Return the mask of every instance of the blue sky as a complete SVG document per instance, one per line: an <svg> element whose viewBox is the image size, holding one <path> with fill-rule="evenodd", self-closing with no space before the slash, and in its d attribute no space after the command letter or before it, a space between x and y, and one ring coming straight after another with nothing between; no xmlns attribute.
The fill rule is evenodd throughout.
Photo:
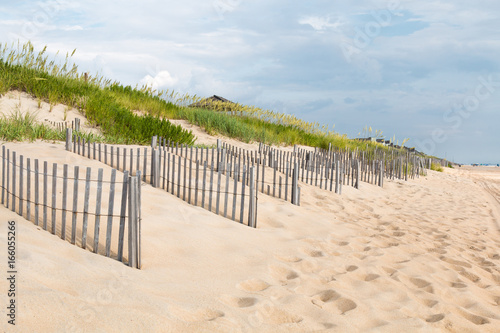
<svg viewBox="0 0 500 333"><path fill-rule="evenodd" d="M500 163L500 111L500 2L490 0L468 1L461 0L421 1L357 1L353 4L339 1L263 1L259 0L157 1L18 1L0 4L0 27L1 43L29 39L39 47L48 46L50 52L78 50L74 58L81 71L99 72L107 77L128 85L149 83L161 88L205 96L216 94L238 102L257 106L335 127L336 131L355 138L366 125L382 131L386 138L409 139L408 145L432 154L464 163Z"/></svg>

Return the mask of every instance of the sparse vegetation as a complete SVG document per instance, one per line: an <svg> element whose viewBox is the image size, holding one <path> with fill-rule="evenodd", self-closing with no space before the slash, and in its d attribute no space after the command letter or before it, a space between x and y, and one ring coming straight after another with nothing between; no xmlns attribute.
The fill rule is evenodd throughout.
<svg viewBox="0 0 500 333"><path fill-rule="evenodd" d="M444 170L442 166L440 164L432 162L431 165L431 170L437 171L439 172L443 172Z"/></svg>
<svg viewBox="0 0 500 333"><path fill-rule="evenodd" d="M26 141L24 140L33 141L38 139L53 140L65 140L65 132L63 131L54 129L43 124L36 123L35 114L22 114L17 107L8 117L2 117L0 120L0 139L8 141Z"/></svg>

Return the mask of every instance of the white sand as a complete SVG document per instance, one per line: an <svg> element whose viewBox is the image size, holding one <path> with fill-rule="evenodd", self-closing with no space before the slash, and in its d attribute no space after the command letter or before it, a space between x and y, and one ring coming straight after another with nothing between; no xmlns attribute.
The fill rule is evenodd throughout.
<svg viewBox="0 0 500 333"><path fill-rule="evenodd" d="M302 183L301 207L259 194L257 229L252 229L192 206L161 190L143 184L142 270L130 269L119 262L81 249L52 235L0 206L0 266L5 276L7 220L16 220L18 232L18 315L15 329L7 325L6 315L0 320L2 331L15 332L309 332L345 332L368 331L411 332L415 331L496 332L500 326L500 168L471 168L450 169L440 173L430 171L428 176L406 182L385 180L384 188L362 183L360 191L346 186L341 196ZM108 168L102 164L65 152L62 144L36 142L31 144L5 143L9 148L25 155L60 163L72 162L95 168ZM0 306L7 305L7 281L2 277L0 284Z"/></svg>

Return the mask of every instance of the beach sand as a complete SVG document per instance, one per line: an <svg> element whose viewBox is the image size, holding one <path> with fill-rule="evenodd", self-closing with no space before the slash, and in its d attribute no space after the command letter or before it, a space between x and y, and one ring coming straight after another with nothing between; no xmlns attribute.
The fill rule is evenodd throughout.
<svg viewBox="0 0 500 333"><path fill-rule="evenodd" d="M500 167L464 167L438 172L428 171L428 175L407 182L386 180L382 188L362 182L359 190L344 186L342 196L301 183L301 206L259 194L258 209L258 229L253 229L190 205L160 189L142 184L142 270L132 269L117 261L81 249L41 229L5 208L0 206L0 241L2 274L6 275L7 221L14 220L17 225L17 297L18 309L16 327L8 326L6 316L0 320L2 331L13 332L372 332L499 332L500 323ZM35 142L31 143L4 143L7 147L25 156L62 164L69 162L109 170L105 165L65 151L62 143ZM7 305L7 281L3 277L0 281L0 305Z"/></svg>

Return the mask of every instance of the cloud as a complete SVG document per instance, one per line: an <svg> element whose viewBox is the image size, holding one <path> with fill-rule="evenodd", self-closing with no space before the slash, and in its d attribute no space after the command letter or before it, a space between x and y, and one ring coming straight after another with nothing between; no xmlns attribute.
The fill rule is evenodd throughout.
<svg viewBox="0 0 500 333"><path fill-rule="evenodd" d="M339 29L339 27L343 25L342 24L338 19L334 22L330 22L330 18L328 17L307 16L300 19L298 20L299 24L304 25L309 25L315 30L319 31L323 31L328 29L331 28L335 30Z"/></svg>
<svg viewBox="0 0 500 333"><path fill-rule="evenodd" d="M178 81L178 79L171 76L169 72L164 70L158 73L153 77L150 75L146 75L140 82L141 84L146 85L158 90L159 89L171 88L175 86L175 85Z"/></svg>

